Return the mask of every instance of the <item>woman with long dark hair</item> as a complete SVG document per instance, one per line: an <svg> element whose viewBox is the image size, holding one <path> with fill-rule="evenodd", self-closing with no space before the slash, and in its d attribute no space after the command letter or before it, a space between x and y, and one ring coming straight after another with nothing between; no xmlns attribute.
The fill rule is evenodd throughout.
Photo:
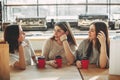
<svg viewBox="0 0 120 80"><path fill-rule="evenodd" d="M25 39L25 34L22 29L21 26L20 26L16 24L10 24L12 25L8 25L5 30L4 33L4 37L5 43L6 41L9 45L10 59L10 65L13 65L14 68L23 70L27 68L26 67L27 65L31 65L32 61L31 63L31 57L36 64L35 53L29 40Z"/></svg>
<svg viewBox="0 0 120 80"><path fill-rule="evenodd" d="M81 42L77 50L76 51L76 55L75 53L76 57L76 64L78 68L81 68L81 60L86 57L89 59L90 64L95 64L99 67L101 68L105 68L108 67L109 57L109 45L110 43L108 34L108 30L107 25L103 22L94 22L90 25L89 34L89 38L86 39Z"/></svg>

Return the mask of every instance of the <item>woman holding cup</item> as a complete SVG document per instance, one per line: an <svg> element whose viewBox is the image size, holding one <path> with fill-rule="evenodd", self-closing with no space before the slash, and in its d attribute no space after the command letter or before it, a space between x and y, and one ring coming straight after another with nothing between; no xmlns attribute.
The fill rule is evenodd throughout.
<svg viewBox="0 0 120 80"><path fill-rule="evenodd" d="M90 25L89 34L89 38L86 39L81 42L78 48L75 53L76 59L76 65L78 68L82 68L82 65L84 64L81 63L83 58L87 58L88 59L90 64L95 64L99 67L101 68L105 68L108 67L109 59L108 60L109 56L109 45L110 43L108 33L107 25L103 22L94 22Z"/></svg>
<svg viewBox="0 0 120 80"><path fill-rule="evenodd" d="M45 56L46 61L47 59L46 64L48 64L56 68L58 67L57 63L56 63L58 59L56 59L56 56L61 56L62 62L63 63L70 65L73 64L73 63L75 59L75 58L73 54L75 52L76 42L71 30L70 27L69 23L63 22L58 22L57 24L56 22L54 29L54 33L52 37L46 40L46 41L42 50L42 55Z"/></svg>

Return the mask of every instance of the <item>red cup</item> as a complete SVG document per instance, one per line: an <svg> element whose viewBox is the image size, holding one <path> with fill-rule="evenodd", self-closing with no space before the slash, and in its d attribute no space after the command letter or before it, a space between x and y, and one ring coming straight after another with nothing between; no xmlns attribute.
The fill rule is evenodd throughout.
<svg viewBox="0 0 120 80"><path fill-rule="evenodd" d="M39 58L38 56L38 68L45 68L45 57L44 56L40 56Z"/></svg>
<svg viewBox="0 0 120 80"><path fill-rule="evenodd" d="M82 61L81 59L82 68L84 69L88 69L89 61L88 59L83 59Z"/></svg>
<svg viewBox="0 0 120 80"><path fill-rule="evenodd" d="M56 56L55 61L56 59L57 68L61 68L62 66L62 57L60 56Z"/></svg>

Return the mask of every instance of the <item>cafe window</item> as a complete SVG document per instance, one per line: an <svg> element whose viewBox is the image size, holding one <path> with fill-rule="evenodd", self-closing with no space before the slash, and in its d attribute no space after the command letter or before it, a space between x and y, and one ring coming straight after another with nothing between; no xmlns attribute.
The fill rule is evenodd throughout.
<svg viewBox="0 0 120 80"><path fill-rule="evenodd" d="M96 0L98 1L94 0L2 0L4 4L3 5L4 11L3 16L3 20L6 21L15 21L15 18L18 17L39 17L43 16L41 17L50 16L77 16L81 14L88 14L86 13L94 14L92 13L97 14L109 14L120 13L119 11L120 7L120 0ZM107 5L110 4L112 5ZM99 10L100 8L100 12Z"/></svg>

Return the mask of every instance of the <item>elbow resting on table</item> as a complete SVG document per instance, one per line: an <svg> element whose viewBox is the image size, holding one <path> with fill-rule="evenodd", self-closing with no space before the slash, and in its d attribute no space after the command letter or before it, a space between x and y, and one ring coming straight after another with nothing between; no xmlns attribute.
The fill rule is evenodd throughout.
<svg viewBox="0 0 120 80"><path fill-rule="evenodd" d="M101 70L102 69L106 68L106 65L100 65Z"/></svg>
<svg viewBox="0 0 120 80"><path fill-rule="evenodd" d="M27 68L25 67L19 67L20 70L25 70Z"/></svg>
<svg viewBox="0 0 120 80"><path fill-rule="evenodd" d="M71 65L74 63L74 59L73 61L70 61L66 64Z"/></svg>

